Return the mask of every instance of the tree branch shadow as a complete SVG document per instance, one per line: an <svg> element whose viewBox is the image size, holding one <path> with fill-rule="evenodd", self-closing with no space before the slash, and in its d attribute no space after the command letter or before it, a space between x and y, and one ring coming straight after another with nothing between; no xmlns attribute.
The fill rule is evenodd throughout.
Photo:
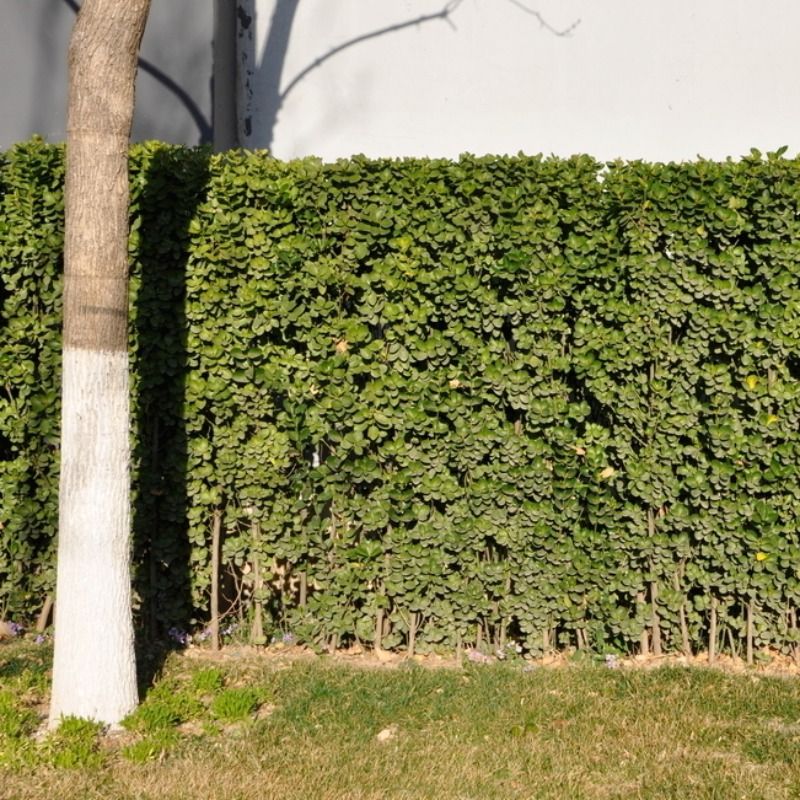
<svg viewBox="0 0 800 800"><path fill-rule="evenodd" d="M288 97L306 77L331 59L352 47L370 40L436 21L442 21L456 29L451 17L463 0L449 0L439 11L422 15L355 36L332 48L326 53L316 58L290 79L284 88L280 88L281 77L299 0L277 0L269 25L268 33L254 72L258 74L257 86L266 88L259 96L265 114L258 120L264 149L272 148L279 113ZM245 134L249 135L252 131L252 121L248 112L244 120Z"/></svg>
<svg viewBox="0 0 800 800"><path fill-rule="evenodd" d="M278 98L283 102L296 86L309 74L327 61L345 50L369 40L390 34L438 20L446 22L455 30L451 17L463 0L451 0L438 12L418 16L409 20L384 27L352 38L334 47L325 54L317 58L292 78ZM293 0L296 4L297 0Z"/></svg>
<svg viewBox="0 0 800 800"><path fill-rule="evenodd" d="M213 132L211 124L189 93L176 81L154 64L146 59L139 57L138 62L139 69L152 77L175 97L184 108L190 116L198 131L200 145L211 144L213 137ZM79 0L62 0L76 15L80 8Z"/></svg>
<svg viewBox="0 0 800 800"><path fill-rule="evenodd" d="M557 29L548 22L541 12L531 8L519 0L507 0L512 4L524 12L536 18L540 24L540 27L548 31L558 37L569 37L580 24L582 19L578 18L566 28L562 29Z"/></svg>
<svg viewBox="0 0 800 800"><path fill-rule="evenodd" d="M281 90L281 78L299 0L276 0L267 35L261 54L253 73L258 73L257 85L265 90L258 96L264 110L259 122L262 146L266 149L272 148L279 114L287 99L302 81L328 61L350 48L376 38L397 33L407 29L437 21L445 22L453 30L457 30L453 18L463 0L450 0L438 11L422 15L355 36L335 46L309 63L291 78ZM569 37L580 24L579 18L566 28L559 30L549 23L542 13L529 7L519 0L507 0L514 6L537 19L541 27L557 37ZM244 13L240 5L240 25L250 29L255 13L255 0L247 0L249 13ZM248 98L248 108L243 121L246 136L251 136L253 127ZM246 91L252 94L253 76L248 74Z"/></svg>

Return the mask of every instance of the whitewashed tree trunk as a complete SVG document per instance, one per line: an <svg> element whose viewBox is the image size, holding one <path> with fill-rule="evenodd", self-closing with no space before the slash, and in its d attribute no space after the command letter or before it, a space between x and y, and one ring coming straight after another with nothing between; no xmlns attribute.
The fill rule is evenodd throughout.
<svg viewBox="0 0 800 800"><path fill-rule="evenodd" d="M131 712L137 703L137 692L131 612L129 473L128 357L126 352L102 352L81 348L64 348L62 399L65 411L62 418L62 452L54 675L50 719L55 725L62 715L75 715L114 724Z"/></svg>
<svg viewBox="0 0 800 800"><path fill-rule="evenodd" d="M67 134L67 152L61 458L54 667L49 725L56 726L64 715L81 716L114 725L134 709L138 701L131 606L129 388L127 341L128 281L128 150L133 111L137 58L151 0L85 0L73 29L69 53L70 83Z"/></svg>

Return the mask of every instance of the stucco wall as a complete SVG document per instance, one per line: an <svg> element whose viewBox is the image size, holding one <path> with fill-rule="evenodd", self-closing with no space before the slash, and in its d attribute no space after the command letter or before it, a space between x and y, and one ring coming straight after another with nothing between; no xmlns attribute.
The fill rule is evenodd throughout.
<svg viewBox="0 0 800 800"><path fill-rule="evenodd" d="M350 154L455 156L462 152L591 153L601 158L689 159L699 154L716 158L788 145L791 153L800 150L800 4L791 0L498 0L269 0L239 0L255 10L250 94L241 110L250 122L249 146L270 147L281 158L315 153L328 159ZM449 7L448 18L434 16Z"/></svg>
<svg viewBox="0 0 800 800"><path fill-rule="evenodd" d="M140 71L137 86L137 105L133 134L137 140L153 138L179 143L195 144L211 137L213 6L211 0L153 0L151 15L143 42L142 57L147 63ZM0 27L0 146L4 148L37 132L53 143L65 139L67 45L74 15L69 3L64 0L2 0Z"/></svg>
<svg viewBox="0 0 800 800"><path fill-rule="evenodd" d="M687 159L699 154L717 158L788 145L792 154L800 150L800 56L795 40L800 24L800 4L791 0L484 0L154 0L142 54L154 70L140 72L133 136L193 144L211 137L212 116L218 146L231 146L238 139L248 147L270 147L280 158L314 154L330 159L351 154L456 156L461 152L591 153L601 158ZM0 35L0 148L38 132L52 142L64 139L67 44L76 0L3 0ZM227 32L218 38L216 64L212 53L215 11ZM233 53L234 33L228 29L237 15L241 53ZM212 110L212 74L219 88ZM238 112L234 99L237 68L239 73Z"/></svg>

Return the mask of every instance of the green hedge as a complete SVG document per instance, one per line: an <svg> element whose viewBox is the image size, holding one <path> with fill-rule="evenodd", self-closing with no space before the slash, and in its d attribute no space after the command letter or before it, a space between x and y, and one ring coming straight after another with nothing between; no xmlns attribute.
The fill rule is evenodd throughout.
<svg viewBox="0 0 800 800"><path fill-rule="evenodd" d="M629 651L718 647L797 648L800 482L800 276L800 161L756 154L737 162L666 165L532 157L282 163L259 153L193 151L151 144L133 149L131 345L135 367L136 565L142 619L152 627L207 618L211 519L216 510L223 515L226 592L267 608L275 625L321 647L357 639L389 648L522 645L530 653L563 646ZM4 154L0 173L0 330L0 524L0 604L28 614L52 580L52 539L55 527L62 160L60 150L33 141ZM255 561L267 578L262 588L252 578Z"/></svg>

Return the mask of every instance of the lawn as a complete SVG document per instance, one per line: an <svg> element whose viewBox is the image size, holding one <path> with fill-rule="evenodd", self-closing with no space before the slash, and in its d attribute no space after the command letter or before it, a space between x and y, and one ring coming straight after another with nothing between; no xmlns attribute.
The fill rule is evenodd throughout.
<svg viewBox="0 0 800 800"><path fill-rule="evenodd" d="M155 798L159 800L280 798L361 800L433 798L437 800L511 798L670 798L771 799L800 797L800 682L793 677L682 666L647 668L587 661L545 667L529 662L430 667L413 662L384 665L317 657L292 649L265 655L235 649L216 657L201 651L170 654L140 707L118 735L100 736L91 724L71 719L57 735L33 736L45 708L50 654L48 647L18 642L0 645L0 796L1 800Z"/></svg>

